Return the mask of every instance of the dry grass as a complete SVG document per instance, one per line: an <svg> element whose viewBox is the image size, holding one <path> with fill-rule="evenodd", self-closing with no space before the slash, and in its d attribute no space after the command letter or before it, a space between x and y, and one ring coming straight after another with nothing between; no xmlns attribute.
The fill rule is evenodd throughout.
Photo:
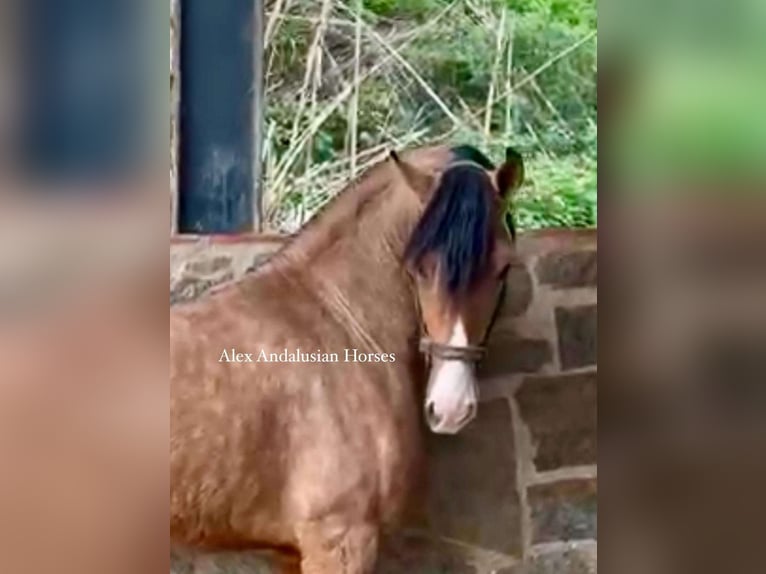
<svg viewBox="0 0 766 574"><path fill-rule="evenodd" d="M537 91L537 97L547 99L535 80L562 59L593 40L594 32L551 56L529 73L522 73L514 63L514 13L497 9L488 0L456 0L422 23L388 21L364 10L362 0L324 0L320 2L275 0L267 5L269 28L267 51L269 64L266 78L268 103L294 114L288 135L281 125L285 122L274 113L268 114L264 152L267 227L284 231L294 231L359 173L380 160L388 150L427 142L450 141L471 133L471 141L487 149L502 147L513 138L513 109L520 91ZM491 78L486 87L486 98L483 105L469 104L451 90L452 86L434 85L408 55L411 48L439 45L441 29L457 16L467 15L491 37L494 48L491 54ZM342 149L335 147L331 158L319 161L315 158L318 140L331 122L336 130L339 117L346 121ZM371 96L391 103L388 115L380 120L372 137L362 138L360 114L369 106ZM402 118L414 99L421 102L424 112L403 127ZM304 71L299 84L294 77L285 77L285 70ZM289 33L292 40L311 37L306 46L285 40ZM377 93L365 96L364 88L373 85ZM498 114L504 119L499 130L493 120ZM555 106L548 101L552 114L561 116ZM533 126L525 124L528 135L535 135ZM441 119L433 122L434 111Z"/></svg>

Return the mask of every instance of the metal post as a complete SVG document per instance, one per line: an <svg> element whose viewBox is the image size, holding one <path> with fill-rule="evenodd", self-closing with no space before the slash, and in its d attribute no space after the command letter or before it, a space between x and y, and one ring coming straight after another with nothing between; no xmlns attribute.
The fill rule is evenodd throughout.
<svg viewBox="0 0 766 574"><path fill-rule="evenodd" d="M253 0L183 0L181 11L181 78L179 232L232 233L250 231L260 223L260 202L255 199L260 161L260 146L258 141L261 119L257 76L262 74L262 61L258 47L261 41L261 3Z"/></svg>
<svg viewBox="0 0 766 574"><path fill-rule="evenodd" d="M265 95L264 51L265 47L265 2L261 0L254 0L254 43L253 47L254 57L253 95L252 99L253 113L253 142L253 223L256 231L263 231L265 207L263 203L263 155L264 119L266 106Z"/></svg>

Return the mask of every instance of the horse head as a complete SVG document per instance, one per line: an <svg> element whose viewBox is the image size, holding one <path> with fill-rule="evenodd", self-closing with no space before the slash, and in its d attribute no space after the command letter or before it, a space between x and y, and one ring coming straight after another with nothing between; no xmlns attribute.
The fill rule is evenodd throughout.
<svg viewBox="0 0 766 574"><path fill-rule="evenodd" d="M427 356L430 367L424 408L427 424L436 433L454 434L464 428L476 415L478 394L475 366L485 352L485 343L502 301L506 275L513 260L514 228L507 201L512 191L518 188L523 180L524 167L521 155L511 148L507 149L505 162L498 169L473 147L453 148L450 161L438 175L431 175L392 153L392 158L410 187L416 192L425 207L409 239L404 256L405 265L413 280L420 314L421 332L420 350Z"/></svg>

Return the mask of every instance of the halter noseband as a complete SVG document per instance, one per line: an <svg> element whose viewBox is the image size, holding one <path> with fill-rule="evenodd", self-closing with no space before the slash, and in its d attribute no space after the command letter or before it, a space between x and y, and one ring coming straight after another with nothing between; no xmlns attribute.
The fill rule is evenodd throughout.
<svg viewBox="0 0 766 574"><path fill-rule="evenodd" d="M434 357L443 360L457 360L467 362L479 362L486 354L486 347L470 345L462 346L455 346L437 342L426 336L421 338L419 347L421 352L428 357Z"/></svg>

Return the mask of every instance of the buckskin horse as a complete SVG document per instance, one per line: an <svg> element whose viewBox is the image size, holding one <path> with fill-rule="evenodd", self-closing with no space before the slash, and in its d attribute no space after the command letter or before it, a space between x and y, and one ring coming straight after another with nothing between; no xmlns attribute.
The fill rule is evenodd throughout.
<svg viewBox="0 0 766 574"><path fill-rule="evenodd" d="M478 394L474 369L502 296L505 275L513 259L513 238L506 219L506 197L524 178L521 155L509 148L505 163L497 169L475 148L440 146L395 153L354 182L264 266L196 301L171 309L171 486L170 527L173 546L212 549L278 548L291 550L299 558L285 569L306 574L367 574L374 569L380 532L400 515L421 457L421 420L437 433L457 433L475 416ZM347 349L395 356L395 362L332 362L300 363L219 361L225 349L252 355L298 349L340 353Z"/></svg>

